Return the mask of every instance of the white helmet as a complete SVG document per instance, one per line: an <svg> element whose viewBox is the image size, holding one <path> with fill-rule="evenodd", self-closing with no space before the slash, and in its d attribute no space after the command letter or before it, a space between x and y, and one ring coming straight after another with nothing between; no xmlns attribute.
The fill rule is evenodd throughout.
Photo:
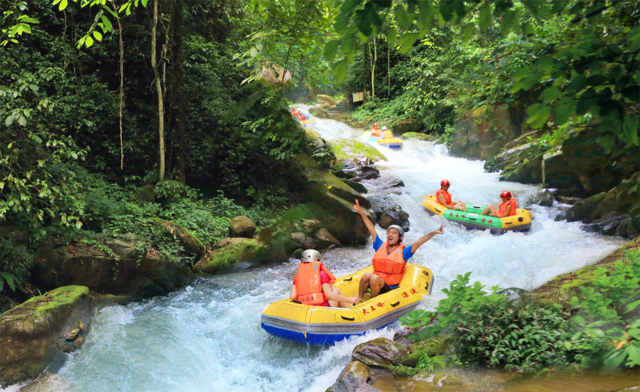
<svg viewBox="0 0 640 392"><path fill-rule="evenodd" d="M321 261L321 255L318 251L311 249L304 251L301 256L301 261L304 262L308 262Z"/></svg>
<svg viewBox="0 0 640 392"><path fill-rule="evenodd" d="M383 126L382 130L386 130L389 129L385 126Z"/></svg>
<svg viewBox="0 0 640 392"><path fill-rule="evenodd" d="M400 236L400 238L401 240L404 236L404 232L403 228L398 225L390 225L389 227L388 225L387 231L392 228L396 229L398 232Z"/></svg>

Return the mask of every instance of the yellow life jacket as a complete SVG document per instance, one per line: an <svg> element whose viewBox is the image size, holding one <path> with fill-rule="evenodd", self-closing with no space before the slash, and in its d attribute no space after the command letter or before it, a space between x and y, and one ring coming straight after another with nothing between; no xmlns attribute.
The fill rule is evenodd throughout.
<svg viewBox="0 0 640 392"><path fill-rule="evenodd" d="M320 272L323 271L331 278L330 284L332 287L335 282L336 278L321 262L312 262L310 263L300 263L298 266L298 271L295 283L298 300L306 305L319 305L329 300L324 294L320 276Z"/></svg>
<svg viewBox="0 0 640 392"><path fill-rule="evenodd" d="M393 252L389 254L388 251L389 246L387 242L384 242L374 255L372 262L375 274L379 276L390 286L399 284L404 273L406 263L404 259L403 252L406 245L399 244Z"/></svg>

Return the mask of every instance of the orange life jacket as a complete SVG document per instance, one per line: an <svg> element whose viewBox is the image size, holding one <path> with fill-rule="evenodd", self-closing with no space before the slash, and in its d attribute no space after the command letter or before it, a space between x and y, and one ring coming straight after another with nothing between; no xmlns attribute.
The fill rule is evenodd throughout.
<svg viewBox="0 0 640 392"><path fill-rule="evenodd" d="M389 245L385 241L374 255L372 262L375 274L379 276L390 286L399 284L405 271L405 265L406 263L403 256L403 251L406 246L400 243L390 255L388 252Z"/></svg>
<svg viewBox="0 0 640 392"><path fill-rule="evenodd" d="M336 279L334 275L320 262L312 262L310 263L300 263L298 266L298 271L295 282L296 290L299 301L306 305L319 305L329 300L324 294L320 276L320 272L323 271L331 278L330 284L332 287Z"/></svg>
<svg viewBox="0 0 640 392"><path fill-rule="evenodd" d="M384 139L392 139L393 137L392 132L388 130L387 130L385 131L384 132Z"/></svg>
<svg viewBox="0 0 640 392"><path fill-rule="evenodd" d="M509 216L513 216L516 215L516 211L517 207L516 199L512 198L511 199L507 201L500 204L498 209L500 217L505 217L505 214L507 209L510 204L511 206L511 210Z"/></svg>
<svg viewBox="0 0 640 392"><path fill-rule="evenodd" d="M371 132L371 136L376 137L380 137L380 132L377 130L372 130Z"/></svg>
<svg viewBox="0 0 640 392"><path fill-rule="evenodd" d="M446 204L443 205L447 206L452 204L452 199L450 194L446 191L442 189L440 189L436 191L436 200L439 204L443 204L440 202L439 195L442 194Z"/></svg>

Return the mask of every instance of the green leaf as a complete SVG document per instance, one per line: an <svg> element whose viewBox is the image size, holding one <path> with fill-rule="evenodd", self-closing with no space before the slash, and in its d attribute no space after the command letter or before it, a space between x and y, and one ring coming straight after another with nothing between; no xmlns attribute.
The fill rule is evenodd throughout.
<svg viewBox="0 0 640 392"><path fill-rule="evenodd" d="M89 36L87 36L85 42L86 47L88 48L92 46L94 42L92 38Z"/></svg>
<svg viewBox="0 0 640 392"><path fill-rule="evenodd" d="M570 117L575 111L577 105L577 101L570 97L566 96L561 99L559 103L556 107L554 113L555 113L554 120L555 125L561 125L566 123Z"/></svg>
<svg viewBox="0 0 640 392"><path fill-rule="evenodd" d="M622 95L626 98L636 102L640 102L640 87L639 85L635 85L633 86L627 87L622 90Z"/></svg>
<svg viewBox="0 0 640 392"><path fill-rule="evenodd" d="M400 29L406 31L409 27L412 20L411 16L408 12L404 7L403 5L399 5L395 7L394 14L397 22Z"/></svg>
<svg viewBox="0 0 640 392"><path fill-rule="evenodd" d="M94 36L96 40L101 41L102 41L102 34L95 30L93 32L93 36Z"/></svg>
<svg viewBox="0 0 640 392"><path fill-rule="evenodd" d="M19 125L24 126L26 126L27 122L25 117L23 115L19 115L21 116L18 119L18 121Z"/></svg>
<svg viewBox="0 0 640 392"><path fill-rule="evenodd" d="M573 78L567 87L567 91L571 93L576 93L580 91L585 88L588 84L587 78L584 76L579 74L573 77Z"/></svg>
<svg viewBox="0 0 640 392"><path fill-rule="evenodd" d="M431 0L424 0L419 3L419 22L420 28L428 28L430 24L435 11Z"/></svg>
<svg viewBox="0 0 640 392"><path fill-rule="evenodd" d="M636 344L637 341L632 341L628 346L626 349L626 353L629 355L629 359L631 359L633 363L633 367L634 366L640 365L640 348Z"/></svg>
<svg viewBox="0 0 640 392"><path fill-rule="evenodd" d="M466 42L470 40L473 35L475 29L475 25L473 23L469 23L463 28L462 35L463 41Z"/></svg>
<svg viewBox="0 0 640 392"><path fill-rule="evenodd" d="M586 332L588 336L597 338L601 338L605 336L605 333L600 329L587 329Z"/></svg>
<svg viewBox="0 0 640 392"><path fill-rule="evenodd" d="M345 79L348 63L347 59L345 59L340 61L333 65L332 72L336 77L339 84L340 83Z"/></svg>
<svg viewBox="0 0 640 392"><path fill-rule="evenodd" d="M480 10L479 23L480 29L484 31L487 30L490 25L492 21L491 8L488 4L483 5Z"/></svg>
<svg viewBox="0 0 640 392"><path fill-rule="evenodd" d="M327 60L332 62L335 58L338 49L340 44L340 41L334 40L330 40L332 41L327 42L324 49L324 55Z"/></svg>
<svg viewBox="0 0 640 392"><path fill-rule="evenodd" d="M390 28L387 34L387 39L389 46L394 47L395 47L397 39L397 30L393 27L391 28Z"/></svg>
<svg viewBox="0 0 640 392"><path fill-rule="evenodd" d="M548 106L539 104L535 104L530 106L527 111L530 117L526 121L534 128L540 128L544 126L548 118L551 114L552 108Z"/></svg>
<svg viewBox="0 0 640 392"><path fill-rule="evenodd" d="M605 153L609 153L615 144L615 140L616 140L615 134L611 133L607 133L597 138L597 142L605 148Z"/></svg>
<svg viewBox="0 0 640 392"><path fill-rule="evenodd" d="M14 120L14 119L13 115L9 115L6 119L5 122L5 126L9 127L10 126L11 126Z"/></svg>
<svg viewBox="0 0 640 392"><path fill-rule="evenodd" d="M612 355L605 359L604 363L604 367L605 371L609 371L610 372L618 368L621 363L625 360L628 354L625 349L624 353L622 350L616 350Z"/></svg>
<svg viewBox="0 0 640 392"><path fill-rule="evenodd" d="M627 40L629 41L630 45L630 49L632 52L637 51L640 47L640 25L636 25L627 35Z"/></svg>
<svg viewBox="0 0 640 392"><path fill-rule="evenodd" d="M506 10L503 16L502 23L502 34L505 35L509 34L513 26L514 21L515 17L515 12L511 10Z"/></svg>
<svg viewBox="0 0 640 392"><path fill-rule="evenodd" d="M625 144L639 146L638 133L638 117L625 117L623 125L623 134L621 139ZM630 305L636 304L632 307L634 308L640 304L640 300L632 303L627 306L628 309Z"/></svg>
<svg viewBox="0 0 640 392"><path fill-rule="evenodd" d="M105 26L108 32L113 30L113 27L111 23L108 18L104 15L103 16L102 14L101 19Z"/></svg>
<svg viewBox="0 0 640 392"><path fill-rule="evenodd" d="M523 23L521 27L523 36L524 35L532 35L534 32L533 26L531 24L527 23Z"/></svg>
<svg viewBox="0 0 640 392"><path fill-rule="evenodd" d="M15 277L10 273L6 272L2 272L0 275L2 275L8 284L12 291L15 291L15 284L14 279Z"/></svg>
<svg viewBox="0 0 640 392"><path fill-rule="evenodd" d="M581 316L576 316L572 318L572 322L573 321L577 324L581 326L585 324L585 321L583 317Z"/></svg>
<svg viewBox="0 0 640 392"><path fill-rule="evenodd" d="M405 33L400 39L400 49L401 53L407 53L413 46L415 42L419 37L419 34L415 33Z"/></svg>
<svg viewBox="0 0 640 392"><path fill-rule="evenodd" d="M557 98L560 94L561 93L558 87L554 86L553 86L544 90L541 95L544 100L548 103Z"/></svg>
<svg viewBox="0 0 640 392"><path fill-rule="evenodd" d="M59 7L60 12L61 11L65 9L68 5L68 0L61 0Z"/></svg>

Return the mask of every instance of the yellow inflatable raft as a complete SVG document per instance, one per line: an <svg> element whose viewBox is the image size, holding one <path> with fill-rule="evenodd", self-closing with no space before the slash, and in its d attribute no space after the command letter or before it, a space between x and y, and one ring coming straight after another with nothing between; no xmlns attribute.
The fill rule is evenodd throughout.
<svg viewBox="0 0 640 392"><path fill-rule="evenodd" d="M437 202L435 195L428 195L423 199L422 204L428 212L434 215L441 215L446 219L462 225L468 228L484 230L488 229L493 233L503 233L507 231L526 231L530 229L531 225L531 213L525 209L516 209L516 215L503 218L498 218L480 214L486 206L484 205L475 205L471 203L466 203L466 212L449 209Z"/></svg>
<svg viewBox="0 0 640 392"><path fill-rule="evenodd" d="M368 331L385 327L416 308L423 296L430 295L434 279L431 270L425 267L408 263L402 280L397 288L350 308L338 308L304 305L296 301L285 299L270 304L262 314L261 325L264 330L274 336L294 341L320 345L331 344L350 337L364 334ZM360 278L366 272L372 272L374 267L370 266L353 274L337 279L335 285L347 296L357 295Z"/></svg>
<svg viewBox="0 0 640 392"><path fill-rule="evenodd" d="M400 149L403 145L403 140L394 138L392 139L385 139L377 140L376 143L382 145L391 149Z"/></svg>

